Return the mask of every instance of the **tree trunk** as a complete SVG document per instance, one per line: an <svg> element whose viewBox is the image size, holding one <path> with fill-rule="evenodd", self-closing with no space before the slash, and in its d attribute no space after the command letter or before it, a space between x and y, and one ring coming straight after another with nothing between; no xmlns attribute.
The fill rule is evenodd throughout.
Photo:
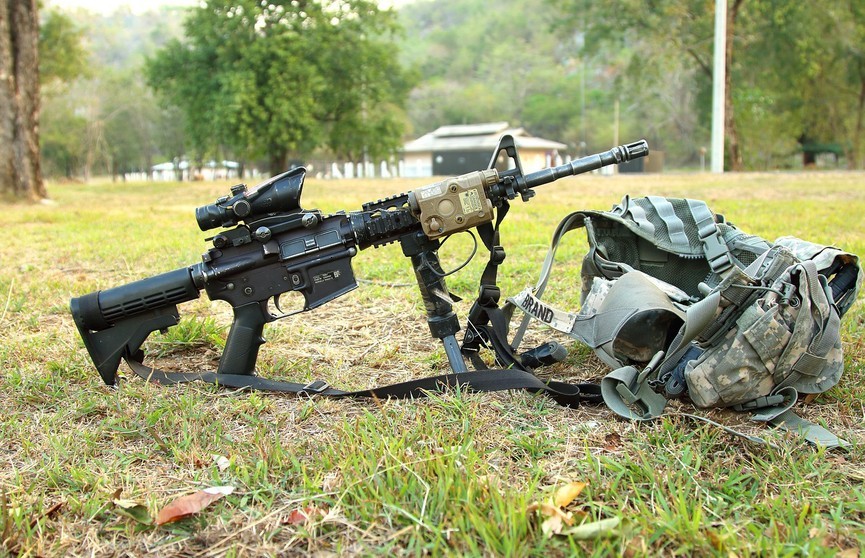
<svg viewBox="0 0 865 558"><path fill-rule="evenodd" d="M863 132L863 116L865 116L865 70L864 65L860 63L860 91L858 99L857 113L852 146L847 155L847 165L849 170L859 169L860 165L861 143Z"/></svg>
<svg viewBox="0 0 865 558"><path fill-rule="evenodd" d="M279 150L273 149L269 156L269 172L272 177L286 171L288 154L286 150Z"/></svg>
<svg viewBox="0 0 865 558"><path fill-rule="evenodd" d="M732 81L731 77L734 33L736 19L743 0L735 0L727 16L725 64L725 135L727 140L730 169L734 171L740 171L744 169L743 159L740 147L739 138L734 116L734 111L732 95Z"/></svg>
<svg viewBox="0 0 865 558"><path fill-rule="evenodd" d="M36 0L0 0L0 194L16 198L38 201L47 197L40 166L39 137L39 104L38 44L39 24Z"/></svg>

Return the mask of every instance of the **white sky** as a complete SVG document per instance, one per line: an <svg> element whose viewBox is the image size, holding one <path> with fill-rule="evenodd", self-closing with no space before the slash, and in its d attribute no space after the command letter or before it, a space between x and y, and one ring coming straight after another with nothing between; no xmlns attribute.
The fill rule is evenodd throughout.
<svg viewBox="0 0 865 558"><path fill-rule="evenodd" d="M109 14L113 12L118 8L125 5L129 6L133 12L138 13L146 11L157 6L165 5L178 6L192 6L196 4L198 0L47 0L46 4L50 6L54 6L67 9L84 8L94 12L105 14ZM379 4L383 6L399 6L410 2L413 0L379 0Z"/></svg>
<svg viewBox="0 0 865 558"><path fill-rule="evenodd" d="M85 8L91 11L105 14L109 14L113 12L118 8L125 5L131 7L132 11L136 13L146 11L151 8L162 5L190 6L195 4L196 0L85 0L48 0L47 5L68 9L81 8Z"/></svg>

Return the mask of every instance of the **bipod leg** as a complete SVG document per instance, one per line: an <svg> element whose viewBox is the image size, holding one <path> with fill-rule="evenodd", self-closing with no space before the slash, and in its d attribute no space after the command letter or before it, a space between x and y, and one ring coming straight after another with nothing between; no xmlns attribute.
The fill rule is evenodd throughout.
<svg viewBox="0 0 865 558"><path fill-rule="evenodd" d="M468 369L463 358L455 335L460 329L459 320L453 309L453 301L446 286L445 275L441 267L437 252L440 245L439 241L429 239L424 235L406 235L400 240L404 255L410 257L427 314L427 320L432 336L442 341L452 371L456 373L467 372Z"/></svg>

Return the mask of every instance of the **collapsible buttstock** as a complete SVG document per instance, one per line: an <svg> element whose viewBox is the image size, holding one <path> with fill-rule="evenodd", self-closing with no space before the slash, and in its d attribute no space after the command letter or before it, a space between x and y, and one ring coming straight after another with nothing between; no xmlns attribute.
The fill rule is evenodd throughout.
<svg viewBox="0 0 865 558"><path fill-rule="evenodd" d="M71 299L71 310L81 336L95 366L106 385L116 385L116 373L122 358L136 358L141 346L150 333L176 325L179 321L179 314L176 305L151 310L117 322L114 326L100 331L90 330L83 326L80 299Z"/></svg>
<svg viewBox="0 0 865 558"><path fill-rule="evenodd" d="M106 385L114 385L116 381L116 372L123 357L135 358L141 346L150 333L176 325L180 321L176 304L198 298L199 291L192 277L195 267L176 270L107 290L94 292L71 300L70 309L74 320L92 360Z"/></svg>

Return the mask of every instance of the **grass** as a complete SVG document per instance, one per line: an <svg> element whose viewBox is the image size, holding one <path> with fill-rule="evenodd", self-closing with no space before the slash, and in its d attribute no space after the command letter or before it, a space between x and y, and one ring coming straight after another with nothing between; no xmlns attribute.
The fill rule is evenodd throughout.
<svg viewBox="0 0 865 558"><path fill-rule="evenodd" d="M89 360L68 313L68 299L196 262L206 246L192 211L227 191L227 184L105 184L52 186L53 205L4 205L1 221L5 238L0 251L0 437L0 556L117 555L245 556L329 554L560 556L591 555L857 556L865 550L865 404L865 348L861 339L865 311L860 301L844 320L845 374L838 386L799 411L857 444L849 453L817 451L796 438L749 424L746 416L721 410L702 414L772 440L778 448L755 445L676 413L695 411L689 404L672 404L670 416L649 424L625 423L603 408L564 409L543 397L521 393L471 394L455 391L419 401L339 401L224 390L199 384L164 389L130 377L116 389L105 388ZM865 254L863 173L774 174L581 177L543 186L529 204L515 202L501 234L509 255L499 275L504 293L514 294L535 280L553 228L568 210L608 208L628 193L700 198L746 231L769 238L790 234ZM268 326L258 365L262 375L302 382L321 378L339 387L362 388L441 373L448 367L442 350L431 341L415 287L411 268L396 246L362 252L353 260L357 277L366 279L357 290L318 309ZM182 325L151 339L147 349L175 367L213 369L223 346L231 309L203 298L181 306ZM623 520L611 535L593 541L542 533L543 517L525 510L569 481L587 482L587 489L567 508L579 518ZM359 208L362 202L421 186L424 180L307 181L303 205L328 211ZM152 516L176 497L213 485L233 485L236 491L188 519L156 528L114 503L120 499L138 503ZM546 298L558 306L577 308L584 235L578 230L564 241ZM605 370L588 351L539 328L529 331L533 341L555 338L569 345L570 357L543 374L572 381L597 380ZM485 263L481 256L448 280L451 291L470 301ZM445 269L455 268L469 256L471 240L460 234L441 251ZM456 306L464 318L469 302Z"/></svg>

